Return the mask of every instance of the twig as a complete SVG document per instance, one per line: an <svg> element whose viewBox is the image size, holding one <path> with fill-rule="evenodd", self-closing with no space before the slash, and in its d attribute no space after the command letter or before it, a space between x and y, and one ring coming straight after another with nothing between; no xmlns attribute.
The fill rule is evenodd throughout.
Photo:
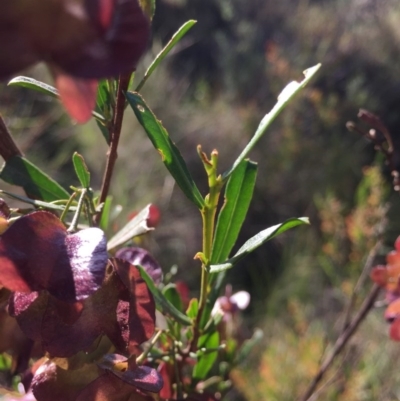
<svg viewBox="0 0 400 401"><path fill-rule="evenodd" d="M342 331L343 333L349 325L350 321L351 315L352 310L356 302L356 299L360 289L364 283L372 267L375 260L377 254L382 244L382 239L378 240L369 253L366 260L361 274L354 288L348 305L345 312L345 316ZM380 229L381 233L384 231Z"/></svg>
<svg viewBox="0 0 400 401"><path fill-rule="evenodd" d="M110 146L107 157L107 162L105 170L98 204L104 203L108 194L111 182L112 175L117 157L118 157L117 152L121 131L125 107L125 93L128 88L131 74L119 76L115 108L114 106L113 123L110 132ZM97 225L100 221L102 212L100 210L95 216L94 220Z"/></svg>
<svg viewBox="0 0 400 401"><path fill-rule="evenodd" d="M360 309L357 314L342 334L338 338L330 354L329 354L321 365L305 393L299 400L302 401L307 401L314 393L319 383L323 378L325 374L331 366L336 357L337 357L348 342L357 329L360 323L364 320L368 313L373 307L376 299L380 291L380 287L378 285L374 284L370 292L365 299Z"/></svg>
<svg viewBox="0 0 400 401"><path fill-rule="evenodd" d="M22 156L23 154L19 149L11 136L11 135L6 125L0 113L0 154L6 162L10 159L15 156Z"/></svg>

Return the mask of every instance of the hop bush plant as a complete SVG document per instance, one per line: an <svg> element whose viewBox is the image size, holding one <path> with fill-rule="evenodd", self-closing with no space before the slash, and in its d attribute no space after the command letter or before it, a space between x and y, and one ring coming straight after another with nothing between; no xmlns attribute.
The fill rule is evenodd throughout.
<svg viewBox="0 0 400 401"><path fill-rule="evenodd" d="M23 188L25 196L1 189L2 195L27 203L27 208L14 208L2 200L0 206L0 320L0 350L3 354L2 362L7 373L2 392L7 399L85 401L116 401L165 399L212 400L220 398L231 386L230 371L243 361L260 337L259 330L248 340L242 337L237 326L237 312L249 304L249 293L233 293L224 283L226 271L267 241L293 227L308 224L308 218L293 218L262 231L247 241L232 255L252 197L257 173L257 164L246 157L274 120L293 98L314 76L320 66L307 70L303 81L290 83L282 92L274 108L264 117L252 139L224 173L218 171L219 154L215 149L209 156L198 145L197 152L208 180L208 190L205 196L200 192L176 146L141 94L141 90L161 61L196 22L190 20L180 28L154 60L138 83L134 71L147 45L154 8L154 0L46 0L27 2L17 0L1 6L0 27L0 78L5 78L38 61L46 62L54 78L56 88L28 77L14 77L8 85L21 86L61 100L71 117L80 123L93 116L109 148L102 185L99 190L92 189L90 172L82 155L74 152L72 160L80 186L66 189L22 155L2 119L0 123L0 153L5 161L0 177L4 182ZM105 235L111 222L111 198L109 194L124 114L127 107L132 110L176 183L202 217L202 245L195 257L202 272L198 298L190 298L184 284L163 281L161 267L147 250L133 246L134 239L153 230L159 219L154 206L148 205L109 239ZM220 197L225 202L219 209Z"/></svg>

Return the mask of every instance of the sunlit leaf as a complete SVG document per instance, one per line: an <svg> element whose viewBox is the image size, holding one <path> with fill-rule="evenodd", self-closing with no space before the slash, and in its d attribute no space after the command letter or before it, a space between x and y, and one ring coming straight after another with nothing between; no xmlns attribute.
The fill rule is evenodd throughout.
<svg viewBox="0 0 400 401"><path fill-rule="evenodd" d="M142 80L136 88L136 92L140 91L146 82L147 80L162 61L175 46L184 36L196 23L197 21L193 20L189 20L180 27L177 32L173 35L171 39L167 44L156 57L148 68ZM155 0L139 0L142 1L152 2Z"/></svg>
<svg viewBox="0 0 400 401"><path fill-rule="evenodd" d="M118 250L115 255L116 258L119 258L124 260L135 266L139 265L142 266L157 285L161 283L163 275L161 267L151 254L146 250L142 248L136 247L126 247Z"/></svg>
<svg viewBox="0 0 400 401"><path fill-rule="evenodd" d="M90 173L85 162L84 158L79 153L75 152L72 159L77 176L83 188L89 188L90 186Z"/></svg>
<svg viewBox="0 0 400 401"><path fill-rule="evenodd" d="M319 64L304 71L305 78L300 82L293 81L284 88L278 97L278 101L269 113L265 115L251 140L250 141L242 152L235 161L230 169L223 174L223 179L228 179L229 177L239 165L247 156L267 130L275 119L280 113L290 102L311 80L315 75L321 66L320 64Z"/></svg>
<svg viewBox="0 0 400 401"><path fill-rule="evenodd" d="M146 283L154 297L158 309L162 312L171 316L178 322L184 325L190 325L192 324L191 320L186 315L181 312L171 303L167 299L163 294L156 286L154 282L143 267L138 266L142 277Z"/></svg>
<svg viewBox="0 0 400 401"><path fill-rule="evenodd" d="M107 247L108 250L111 250L125 243L131 239L136 236L142 235L154 229L153 227L148 227L148 221L151 215L150 210L151 205L149 204L139 213L131 220L119 231L109 240Z"/></svg>
<svg viewBox="0 0 400 401"><path fill-rule="evenodd" d="M227 259L232 249L235 244L249 207L253 194L257 171L257 164L245 159L238 167L230 177L226 187L224 204L218 217L214 240L212 250L211 262L214 264L219 263Z"/></svg>
<svg viewBox="0 0 400 401"><path fill-rule="evenodd" d="M163 162L185 195L200 209L204 206L204 201L178 149L169 136L166 130L147 105L142 97L137 93L128 92L126 96L138 120L143 127L154 146L161 156Z"/></svg>
<svg viewBox="0 0 400 401"><path fill-rule="evenodd" d="M238 251L233 257L229 259L225 262L220 264L215 264L210 266L210 272L213 273L221 272L228 269L232 268L234 264L266 242L289 229L300 225L309 224L308 218L292 218L283 223L273 226L262 231L253 237L248 240Z"/></svg>
<svg viewBox="0 0 400 401"><path fill-rule="evenodd" d="M63 188L54 180L25 158L18 156L14 156L4 164L0 173L0 178L11 185L21 186L29 197L49 202L61 199L68 199L70 196L67 191Z"/></svg>
<svg viewBox="0 0 400 401"><path fill-rule="evenodd" d="M32 78L24 76L19 76L9 81L8 86L22 87L25 88L37 91L38 92L43 93L54 98L59 99L59 94L58 90L54 87L50 85ZM97 120L101 121L105 121L105 119L100 113L93 111L92 114Z"/></svg>
<svg viewBox="0 0 400 401"><path fill-rule="evenodd" d="M67 302L76 302L86 298L100 287L103 280L108 258L104 233L99 228L89 228L70 235L58 218L49 212L39 211L22 217L12 224L0 238L0 284L13 291L27 292L43 290L47 290L56 297Z"/></svg>

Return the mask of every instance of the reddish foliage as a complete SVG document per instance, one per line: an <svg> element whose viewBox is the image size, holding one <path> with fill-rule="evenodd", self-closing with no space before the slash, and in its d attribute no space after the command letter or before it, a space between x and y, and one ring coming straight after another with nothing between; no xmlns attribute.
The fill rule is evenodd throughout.
<svg viewBox="0 0 400 401"><path fill-rule="evenodd" d="M386 258L387 264L386 266L376 266L371 273L371 277L374 282L386 290L386 299L389 303L389 305L385 312L385 319L391 324L389 332L391 338L396 341L400 341L400 237L398 237L395 243L396 250L389 252Z"/></svg>
<svg viewBox="0 0 400 401"><path fill-rule="evenodd" d="M119 268L115 269L111 264L110 270L101 288L81 303L75 304L63 303L44 291L40 293L35 292L28 294L16 293L10 298L10 315L15 316L23 332L30 338L40 342L44 350L53 356L64 357L71 356L80 351L88 349L99 335L106 334L118 350L123 353L136 351L139 345L149 339L154 332L155 312L155 305L151 294L136 268L128 263L120 261L112 261Z"/></svg>
<svg viewBox="0 0 400 401"><path fill-rule="evenodd" d="M133 71L146 47L150 31L148 19L143 12L137 0L61 0L57 1L51 0L32 1L15 0L2 3L0 18L0 80L39 61L45 61L49 66L54 76L61 98L67 109L78 122L83 122L89 119L95 104L97 79L115 76Z"/></svg>
<svg viewBox="0 0 400 401"><path fill-rule="evenodd" d="M136 247L126 247L118 250L115 256L120 259L124 260L134 265L139 265L143 267L153 280L156 284L160 284L162 280L163 273L160 265L150 253L146 250L142 248Z"/></svg>
<svg viewBox="0 0 400 401"><path fill-rule="evenodd" d="M100 288L103 281L108 256L106 246L106 240L104 234L100 229L94 228L83 230L75 234L69 234L58 218L51 213L39 211L20 218L0 237L0 283L12 291L27 292L46 290L55 297L63 301L70 302L82 301Z"/></svg>

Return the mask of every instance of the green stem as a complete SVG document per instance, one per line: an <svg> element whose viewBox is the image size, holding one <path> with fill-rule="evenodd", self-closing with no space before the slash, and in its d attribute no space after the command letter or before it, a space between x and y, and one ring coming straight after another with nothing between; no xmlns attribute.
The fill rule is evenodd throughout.
<svg viewBox="0 0 400 401"><path fill-rule="evenodd" d="M70 233L73 233L77 231L77 227L78 225L79 219L85 199L87 190L86 189L82 189L75 214L71 223L70 226L67 231Z"/></svg>
<svg viewBox="0 0 400 401"><path fill-rule="evenodd" d="M176 343L173 339L173 346L171 356L173 360L175 375L176 383L177 399L179 400L183 399L183 392L181 380L179 372L179 368L177 358L176 360L176 355L178 355L179 351L176 345Z"/></svg>
<svg viewBox="0 0 400 401"><path fill-rule="evenodd" d="M77 192L73 192L69 199L68 200L65 206L65 208L60 217L60 221L63 222L66 217L67 214L76 196Z"/></svg>
<svg viewBox="0 0 400 401"><path fill-rule="evenodd" d="M200 335L200 326L202 318L206 305L209 293L209 265L211 260L213 239L214 235L216 213L220 194L223 186L223 182L220 176L217 176L218 152L214 150L211 154L211 160L208 159L199 146L198 152L202 160L208 176L208 182L210 190L209 194L205 197L205 205L201 211L203 226L202 251L201 255L202 265L200 293L198 314L194 323L193 332L193 340L191 344L190 351L196 350L198 339Z"/></svg>

